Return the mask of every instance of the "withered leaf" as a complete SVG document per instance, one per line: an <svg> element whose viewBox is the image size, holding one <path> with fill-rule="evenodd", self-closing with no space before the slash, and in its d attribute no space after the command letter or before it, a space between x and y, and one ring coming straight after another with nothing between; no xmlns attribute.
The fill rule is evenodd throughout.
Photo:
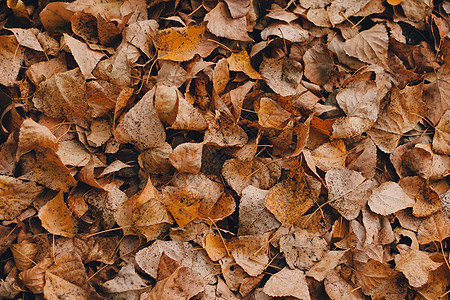
<svg viewBox="0 0 450 300"><path fill-rule="evenodd" d="M253 276L257 276L263 272L269 262L269 258L267 254L269 243L269 237L270 233L262 233L264 234L259 234L243 236L239 236L232 244L231 253L237 264L243 268L249 275Z"/></svg>
<svg viewBox="0 0 450 300"><path fill-rule="evenodd" d="M2 35L0 38L0 69L2 73L0 80L0 84L7 86L13 86L15 83L20 70L20 68L24 58L24 48L20 47L15 37L13 36Z"/></svg>
<svg viewBox="0 0 450 300"><path fill-rule="evenodd" d="M408 196L398 184L390 181L391 182L384 182L378 187L373 190L373 192L368 201L368 205L373 212L383 215L391 214L403 209L413 206L415 202L412 198Z"/></svg>
<svg viewBox="0 0 450 300"><path fill-rule="evenodd" d="M271 276L265 285L263 291L268 295L272 297L279 297L292 296L299 299L310 300L310 296L308 287L304 273L298 269L290 269L286 267L282 269L282 270Z"/></svg>
<svg viewBox="0 0 450 300"><path fill-rule="evenodd" d="M44 205L39 211L38 216L41 221L43 227L51 233L56 235L60 235L66 237L73 237L74 233L74 222L70 212L65 203L62 192L59 192L55 197Z"/></svg>
<svg viewBox="0 0 450 300"><path fill-rule="evenodd" d="M300 84L303 71L301 64L284 56L280 58L264 58L264 59L260 66L260 72L262 77L273 91L284 97L295 95L302 91L303 86Z"/></svg>

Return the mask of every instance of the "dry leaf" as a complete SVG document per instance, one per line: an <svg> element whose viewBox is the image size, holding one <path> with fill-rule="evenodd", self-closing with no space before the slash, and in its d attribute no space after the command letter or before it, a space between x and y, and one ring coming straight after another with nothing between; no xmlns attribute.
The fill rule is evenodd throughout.
<svg viewBox="0 0 450 300"><path fill-rule="evenodd" d="M282 129L291 116L291 114L287 111L275 101L269 98L264 97L260 99L259 106L257 110L258 118L258 122L261 126L265 127L269 127L273 128Z"/></svg>
<svg viewBox="0 0 450 300"><path fill-rule="evenodd" d="M398 182L402 188L410 197L414 197L416 201L413 207L413 215L417 217L427 217L441 210L441 201L437 193L433 191L425 179L417 176L409 176L402 179Z"/></svg>
<svg viewBox="0 0 450 300"><path fill-rule="evenodd" d="M227 59L223 58L217 62L212 74L213 76L212 83L213 81L213 87L217 94L222 94L225 89L230 79L230 76L228 67L228 63Z"/></svg>
<svg viewBox="0 0 450 300"><path fill-rule="evenodd" d="M20 47L15 37L13 36L2 35L0 38L0 70L2 74L0 81L0 85L1 84L5 86L13 86L16 82L17 77L19 73L24 57L24 48Z"/></svg>
<svg viewBox="0 0 450 300"><path fill-rule="evenodd" d="M261 79L261 75L252 67L249 55L248 55L247 51L243 50L239 52L238 53L234 52L227 58L228 63L230 72L231 71L242 72L244 73L252 79Z"/></svg>
<svg viewBox="0 0 450 300"><path fill-rule="evenodd" d="M325 279L324 283L326 292L329 297L333 300L347 299L352 300L361 300L366 299L364 295L358 290L354 290L353 286L351 285L340 276L338 272L333 270L328 275Z"/></svg>
<svg viewBox="0 0 450 300"><path fill-rule="evenodd" d="M128 264L122 268L114 279L107 281L102 284L102 288L109 293L118 293L142 289L142 288L146 287L146 283L144 281L136 272L133 264Z"/></svg>
<svg viewBox="0 0 450 300"><path fill-rule="evenodd" d="M280 252L283 252L285 256L286 262L291 269L298 268L302 270L308 270L313 266L315 262L320 261L328 247L327 241L317 235L302 229L298 230L291 230L291 233L280 238L279 244L280 248Z"/></svg>
<svg viewBox="0 0 450 300"><path fill-rule="evenodd" d="M304 43L310 40L311 36L309 32L301 27L298 23L288 24L281 22L274 22L267 26L261 33L261 37L263 40L267 40L269 36L273 35L289 41L295 43Z"/></svg>
<svg viewBox="0 0 450 300"><path fill-rule="evenodd" d="M361 209L365 206L374 185L374 182L370 180L366 180L359 172L347 169L334 169L327 172L325 176L325 180L328 188L330 205L338 211L342 216L348 220L352 220L357 217Z"/></svg>
<svg viewBox="0 0 450 300"><path fill-rule="evenodd" d="M203 249L204 248L205 249L208 255L211 259L213 261L217 261L223 258L228 255L227 243L226 242L221 235L214 233L210 233L205 236Z"/></svg>
<svg viewBox="0 0 450 300"><path fill-rule="evenodd" d="M309 210L314 203L313 197L311 193L311 189L302 170L299 168L294 170L289 174L288 178L276 184L276 185L269 189L269 193L266 197L265 202L266 207L277 219L283 225L293 225L297 219Z"/></svg>
<svg viewBox="0 0 450 300"><path fill-rule="evenodd" d="M410 285L414 287L420 287L428 282L428 277L430 272L440 267L442 263L438 263L433 261L425 252L417 250L412 249L403 250L400 254L395 255L396 270L402 272L408 280Z"/></svg>
<svg viewBox="0 0 450 300"><path fill-rule="evenodd" d="M438 153L447 154L445 155L450 155L450 110L447 110L444 114L435 128L435 134L433 138L433 150Z"/></svg>
<svg viewBox="0 0 450 300"><path fill-rule="evenodd" d="M316 263L305 273L308 277L312 277L318 281L322 281L327 278L329 273L333 271L340 262L342 257L344 256L347 251L327 251L323 256L321 260Z"/></svg>
<svg viewBox="0 0 450 300"><path fill-rule="evenodd" d="M279 297L292 296L299 299L310 300L310 296L308 287L304 273L300 270L296 269L289 269L287 266L280 271L271 276L265 285L263 291L268 295L272 297Z"/></svg>
<svg viewBox="0 0 450 300"><path fill-rule="evenodd" d="M223 164L222 171L222 175L229 185L235 190L238 195L241 195L243 189L250 185L263 189L269 189L277 182L281 175L281 168L278 163L270 159L257 157L249 161L242 161L238 159L229 159Z"/></svg>
<svg viewBox="0 0 450 300"><path fill-rule="evenodd" d="M160 83L156 88L155 95L154 106L160 120L165 124L171 125L175 120L177 113L178 103L177 88L174 86L167 86Z"/></svg>
<svg viewBox="0 0 450 300"><path fill-rule="evenodd" d="M334 66L333 60L327 48L322 44L320 44L307 50L304 55L303 58L305 65L305 76L314 83L321 85L325 84L329 80L331 75L331 71Z"/></svg>
<svg viewBox="0 0 450 300"><path fill-rule="evenodd" d="M203 143L184 143L177 146L170 155L169 158L170 163L180 172L194 173L195 174L200 172L201 166Z"/></svg>
<svg viewBox="0 0 450 300"><path fill-rule="evenodd" d="M51 149L47 148L40 152L36 152L36 161L33 167L25 174L20 177L20 179L31 180L46 186L51 189L58 191L69 192L70 187L75 186L77 183L66 166L62 162L56 153Z"/></svg>
<svg viewBox="0 0 450 300"><path fill-rule="evenodd" d="M12 245L11 249L14 259L15 264L18 270L23 271L28 269L35 263L36 255L41 249L37 244L30 242L26 240L24 242L18 243Z"/></svg>
<svg viewBox="0 0 450 300"><path fill-rule="evenodd" d="M73 237L74 233L74 221L69 210L64 202L63 193L59 191L58 195L44 205L39 211L38 216L41 221L43 227L51 233L56 235L60 235L66 237Z"/></svg>
<svg viewBox="0 0 450 300"><path fill-rule="evenodd" d="M303 86L300 84L302 75L302 68L301 64L284 56L280 58L264 58L260 66L260 72L262 77L273 91L284 97L299 94L303 90Z"/></svg>
<svg viewBox="0 0 450 300"><path fill-rule="evenodd" d="M43 81L48 79L55 74L65 72L67 71L67 67L65 58L65 54L60 54L56 57L45 61L39 62L32 65L26 70L26 75L35 86L39 85Z"/></svg>
<svg viewBox="0 0 450 300"><path fill-rule="evenodd" d="M41 125L37 123L31 119L28 118L23 121L19 133L19 140L17 148L16 157L17 160L24 154L30 151L35 150L41 150L47 148L47 147L56 151L58 150L58 144L56 138L47 127Z"/></svg>
<svg viewBox="0 0 450 300"><path fill-rule="evenodd" d="M169 172L172 167L169 161L169 157L172 152L172 147L168 143L164 143L163 145L158 147L152 148L145 150L138 156L138 160L140 167L144 169L147 172L157 174L164 174Z"/></svg>
<svg viewBox="0 0 450 300"><path fill-rule="evenodd" d="M320 146L311 152L312 157L317 167L326 172L333 169L341 169L345 167L345 162L347 154L347 151L343 140L337 140L324 144Z"/></svg>
<svg viewBox="0 0 450 300"><path fill-rule="evenodd" d="M245 272L252 276L257 276L261 274L267 266L269 262L269 258L267 254L269 243L269 237L270 233L264 233L262 234L239 236L232 244L231 253L237 264L243 268Z"/></svg>
<svg viewBox="0 0 450 300"><path fill-rule="evenodd" d="M249 0L224 0L227 5L229 10L232 17L233 18L240 18L244 16L249 12L252 2Z"/></svg>
<svg viewBox="0 0 450 300"><path fill-rule="evenodd" d="M362 209L363 220L363 224L366 230L366 235L364 243L365 246L368 246L372 244L379 245L379 244L384 245L392 243L395 240L394 233L388 218L383 216L380 216L371 212L366 208Z"/></svg>
<svg viewBox="0 0 450 300"><path fill-rule="evenodd" d="M74 38L64 33L64 42L68 47L79 67L82 73L86 79L93 78L92 72L98 63L104 56L104 54L100 52L91 50L85 43L81 42Z"/></svg>
<svg viewBox="0 0 450 300"><path fill-rule="evenodd" d="M450 219L441 212L439 212L424 219L418 226L418 231L417 236L419 243L423 244L427 244L433 242L437 242L437 241L441 242L450 236Z"/></svg>
<svg viewBox="0 0 450 300"><path fill-rule="evenodd" d="M338 0L333 2L331 5L327 7L327 11L330 18L330 20L333 25L340 24L348 18L354 15L362 9L366 5L371 1L369 0L360 1L358 0Z"/></svg>
<svg viewBox="0 0 450 300"><path fill-rule="evenodd" d="M276 219L267 209L264 204L264 200L268 193L268 191L250 185L242 190L242 195L239 206L239 222L238 235L249 235L268 232L279 227L280 223Z"/></svg>
<svg viewBox="0 0 450 300"><path fill-rule="evenodd" d="M378 24L367 30L361 32L353 38L346 41L344 49L347 54L357 58L364 62L371 64L378 64L383 67L387 67L388 63L387 57L388 43L388 37L386 29L384 25Z"/></svg>
<svg viewBox="0 0 450 300"><path fill-rule="evenodd" d="M214 120L210 123L206 132L205 131L204 143L221 147L243 146L248 142L248 137L244 130L239 126L235 124L225 116L219 113Z"/></svg>
<svg viewBox="0 0 450 300"><path fill-rule="evenodd" d="M171 126L172 129L189 130L203 130L207 128L208 124L199 109L195 107L185 99L182 94L178 91L178 107L177 114L175 120Z"/></svg>
<svg viewBox="0 0 450 300"><path fill-rule="evenodd" d="M234 40L243 41L254 41L247 35L247 26L246 17L244 16L237 18L233 18L230 13L225 3L219 2L212 10L205 15L204 20L207 24L206 26L209 31L215 35L219 37L223 37Z"/></svg>
<svg viewBox="0 0 450 300"><path fill-rule="evenodd" d="M95 147L99 147L103 145L109 140L112 135L111 131L111 127L108 121L106 120L98 119L94 119L91 123L90 129L90 133L87 136L87 141L90 146Z"/></svg>
<svg viewBox="0 0 450 300"><path fill-rule="evenodd" d="M145 94L141 100L131 109L127 112L122 120L115 129L114 134L117 140L124 143L131 143L142 150L153 147L157 147L163 145L166 135L163 127L154 108L153 103L154 89Z"/></svg>
<svg viewBox="0 0 450 300"><path fill-rule="evenodd" d="M415 201L405 193L401 187L395 182L390 181L388 182L383 182L380 186L373 189L373 192L368 201L368 205L372 211L378 214L385 215L391 214L404 209L408 207L412 207L414 205Z"/></svg>

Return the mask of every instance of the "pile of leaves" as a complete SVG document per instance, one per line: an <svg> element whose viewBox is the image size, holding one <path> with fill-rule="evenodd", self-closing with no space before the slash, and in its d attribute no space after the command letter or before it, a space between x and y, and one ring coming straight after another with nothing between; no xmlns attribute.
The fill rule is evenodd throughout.
<svg viewBox="0 0 450 300"><path fill-rule="evenodd" d="M448 178L450 167L450 2L423 0L201 0L78 0L71 2L2 0L0 12L0 105L1 109L0 164L0 298L30 299L37 295L50 299L270 299L435 299L447 297L449 287L450 196Z"/></svg>

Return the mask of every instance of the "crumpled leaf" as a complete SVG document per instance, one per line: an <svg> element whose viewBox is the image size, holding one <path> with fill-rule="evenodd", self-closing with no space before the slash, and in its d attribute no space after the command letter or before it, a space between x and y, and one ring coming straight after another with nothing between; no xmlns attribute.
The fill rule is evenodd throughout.
<svg viewBox="0 0 450 300"><path fill-rule="evenodd" d="M219 2L212 10L205 15L204 20L207 24L206 26L209 31L215 35L219 37L223 37L228 38L233 40L244 41L254 41L247 35L247 24L245 16L237 18L233 18L230 13L225 3Z"/></svg>
<svg viewBox="0 0 450 300"><path fill-rule="evenodd" d="M84 43L79 41L76 39L64 33L64 42L67 46L74 57L79 67L81 72L86 79L95 78L92 76L92 72L98 63L104 56L104 54L100 52L92 50Z"/></svg>
<svg viewBox="0 0 450 300"><path fill-rule="evenodd" d="M347 169L335 169L328 171L325 175L325 179L328 189L330 205L338 211L342 216L348 220L352 220L356 218L361 210L365 205L372 191L374 184L373 180L367 180L358 172Z"/></svg>
<svg viewBox="0 0 450 300"><path fill-rule="evenodd" d="M248 142L248 137L244 130L239 126L230 120L225 116L221 114L217 114L215 118L209 125L207 130L205 133L204 143L221 147L243 146Z"/></svg>
<svg viewBox="0 0 450 300"><path fill-rule="evenodd" d="M342 140L335 140L328 143L323 144L310 153L317 167L324 171L328 171L334 169L340 169L345 167L345 162L347 154L346 146Z"/></svg>
<svg viewBox="0 0 450 300"><path fill-rule="evenodd" d="M166 135L163 127L154 108L153 103L154 90L149 90L143 97L134 107L127 112L121 122L117 126L114 132L114 134L117 140L124 143L132 143L142 150L163 145Z"/></svg>
<svg viewBox="0 0 450 300"><path fill-rule="evenodd" d="M322 258L309 269L305 274L310 277L312 277L318 281L323 281L327 277L329 273L333 271L340 262L341 258L344 256L347 251L329 251L324 254Z"/></svg>
<svg viewBox="0 0 450 300"><path fill-rule="evenodd" d="M261 33L261 37L263 40L267 40L269 36L274 35L281 38L285 39L294 43L304 43L310 39L310 33L306 30L301 27L298 23L288 24L281 22L274 22L267 26Z"/></svg>
<svg viewBox="0 0 450 300"><path fill-rule="evenodd" d="M46 127L37 123L31 119L29 117L23 121L19 133L19 140L17 148L16 157L18 159L24 154L30 151L35 150L39 150L47 148L47 147L56 151L58 150L58 145L56 137L52 134L50 130Z"/></svg>
<svg viewBox="0 0 450 300"><path fill-rule="evenodd" d="M284 127L292 114L287 111L275 101L266 97L260 98L259 105L257 110L258 118L258 122L261 126L274 128L281 129Z"/></svg>
<svg viewBox="0 0 450 300"><path fill-rule="evenodd" d="M252 67L249 55L248 55L247 51L243 50L237 53L233 52L227 59L230 71L235 71L244 73L252 79L261 79L261 75Z"/></svg>
<svg viewBox="0 0 450 300"><path fill-rule="evenodd" d="M69 238L74 236L74 221L69 210L64 202L63 193L59 192L54 198L46 203L39 211L38 216L41 221L43 227L49 232L56 235L60 235Z"/></svg>
<svg viewBox="0 0 450 300"><path fill-rule="evenodd" d="M307 50L304 55L303 58L305 65L305 75L308 79L317 84L322 85L329 81L331 75L331 71L334 66L334 63L329 51L322 43Z"/></svg>
<svg viewBox="0 0 450 300"><path fill-rule="evenodd" d="M242 190L242 195L239 206L239 222L238 235L249 235L267 232L279 227L280 223L276 219L267 209L264 204L265 197L267 196L268 192L267 190L257 188L251 185Z"/></svg>
<svg viewBox="0 0 450 300"><path fill-rule="evenodd" d="M362 291L367 295L373 296L377 295L384 294L392 287L399 292L402 290L398 285L394 284L398 278L400 274L396 271L377 261L370 259L364 266L360 276Z"/></svg>
<svg viewBox="0 0 450 300"><path fill-rule="evenodd" d="M292 296L299 299L310 300L310 296L308 287L304 273L298 269L289 269L287 266L280 271L271 276L265 285L263 291L268 295L272 297L279 297Z"/></svg>
<svg viewBox="0 0 450 300"><path fill-rule="evenodd" d="M133 264L128 264L123 267L119 272L116 277L111 280L105 282L102 287L106 292L111 293L117 293L124 292L141 289L146 286L145 282L136 272Z"/></svg>
<svg viewBox="0 0 450 300"><path fill-rule="evenodd" d="M203 144L201 143L184 143L177 146L169 156L169 160L174 167L180 172L184 172L196 174L196 173L200 172L201 167Z"/></svg>
<svg viewBox="0 0 450 300"><path fill-rule="evenodd" d="M447 110L444 114L435 128L435 134L433 138L433 150L438 153L447 154L445 155L450 155L450 110Z"/></svg>

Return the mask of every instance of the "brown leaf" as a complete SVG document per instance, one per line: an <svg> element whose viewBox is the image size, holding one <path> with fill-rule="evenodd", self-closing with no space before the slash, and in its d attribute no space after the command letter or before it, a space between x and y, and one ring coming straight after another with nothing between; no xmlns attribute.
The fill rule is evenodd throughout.
<svg viewBox="0 0 450 300"><path fill-rule="evenodd" d="M56 235L60 235L66 237L73 237L75 230L74 225L74 221L69 210L64 202L63 193L59 191L58 195L44 205L39 211L38 216L41 221L43 227L49 232Z"/></svg>
<svg viewBox="0 0 450 300"><path fill-rule="evenodd" d="M266 196L265 203L268 210L273 213L276 218L284 225L291 225L311 207L314 203L309 185L303 172L301 169L295 169L289 174L288 178L278 183L269 190L269 194Z"/></svg>
<svg viewBox="0 0 450 300"><path fill-rule="evenodd" d="M102 288L108 293L118 293L131 291L135 290L139 290L147 286L144 281L136 272L133 264L128 264L122 268L117 275L117 276L110 280L102 284Z"/></svg>
<svg viewBox="0 0 450 300"><path fill-rule="evenodd" d="M195 107L185 99L182 94L178 91L178 107L177 114L175 120L171 126L172 129L189 130L203 130L207 128L208 124L199 109Z"/></svg>
<svg viewBox="0 0 450 300"><path fill-rule="evenodd" d="M427 283L429 279L429 273L434 270L435 270L443 264L432 261L430 257L425 252L417 250L411 249L401 251L401 253L395 256L396 270L402 272L408 280L410 285L414 287L420 287Z"/></svg>
<svg viewBox="0 0 450 300"><path fill-rule="evenodd" d="M180 172L184 172L196 174L196 173L200 172L201 166L202 155L203 143L184 143L177 146L169 156L169 160L174 167Z"/></svg>
<svg viewBox="0 0 450 300"><path fill-rule="evenodd" d="M234 40L243 41L254 41L247 35L247 26L246 17L244 16L237 18L233 18L230 13L225 3L219 2L212 10L205 15L204 20L206 22L208 22L206 26L209 31L215 35L219 37L223 37Z"/></svg>
<svg viewBox="0 0 450 300"><path fill-rule="evenodd" d="M280 223L276 219L267 209L265 206L264 201L268 193L268 191L250 185L242 190L242 195L239 206L239 222L238 235L249 235L268 232L279 227Z"/></svg>
<svg viewBox="0 0 450 300"><path fill-rule="evenodd" d="M269 237L270 233L263 233L254 235L240 236L234 241L232 243L231 253L237 264L243 268L249 275L253 276L257 276L261 274L264 270L269 262L269 258L267 254L269 243Z"/></svg>
<svg viewBox="0 0 450 300"><path fill-rule="evenodd" d="M287 24L283 22L274 22L264 28L264 29L261 33L261 37L263 40L267 40L269 36L273 35L289 41L295 43L304 43L308 41L311 36L309 32L301 27L300 24L296 23L291 24Z"/></svg>
<svg viewBox="0 0 450 300"><path fill-rule="evenodd" d="M98 63L104 56L104 54L100 52L92 50L84 43L79 41L76 39L64 33L64 42L67 46L72 54L80 69L85 78L86 79L95 78L92 76L92 72Z"/></svg>
<svg viewBox="0 0 450 300"><path fill-rule="evenodd" d="M416 201L413 207L413 215L417 217L427 217L441 210L441 201L437 193L431 189L429 185L426 180L418 176L409 176L402 179L398 182L403 189L410 197L414 197Z"/></svg>
<svg viewBox="0 0 450 300"><path fill-rule="evenodd" d="M57 154L51 149L47 148L40 152L36 152L36 162L30 171L20 177L20 179L31 180L46 186L51 189L58 191L69 192L70 187L77 185L76 181L71 174L69 170L61 161Z"/></svg>
<svg viewBox="0 0 450 300"><path fill-rule="evenodd" d="M441 153L446 155L450 155L450 110L447 110L444 114L435 128L435 134L433 138L433 150L436 152Z"/></svg>
<svg viewBox="0 0 450 300"><path fill-rule="evenodd" d="M356 218L361 210L365 205L368 200L368 198L374 185L374 182L370 180L365 180L361 173L347 169L334 169L327 172L325 176L325 180L328 188L330 205L338 211L342 216L348 220L352 220Z"/></svg>
<svg viewBox="0 0 450 300"><path fill-rule="evenodd" d="M308 277L312 277L318 281L322 281L326 278L328 278L328 274L333 271L340 262L342 257L348 252L346 251L327 251L320 260L316 263L305 273Z"/></svg>
<svg viewBox="0 0 450 300"><path fill-rule="evenodd" d="M299 299L310 300L310 296L308 287L304 273L300 270L296 269L290 269L286 267L277 273L271 276L265 285L263 291L268 295L272 297L279 297L292 296Z"/></svg>
<svg viewBox="0 0 450 300"><path fill-rule="evenodd" d="M47 127L44 126L37 123L31 119L29 117L23 121L19 133L19 139L18 146L16 154L17 161L20 157L20 156L30 151L35 150L41 150L47 148L47 147L56 151L58 150L58 143L56 138Z"/></svg>
<svg viewBox="0 0 450 300"><path fill-rule="evenodd" d="M65 54L59 54L57 57L49 59L48 61L44 61L36 63L30 66L25 73L32 83L37 86L43 81L50 78L52 76L57 73L67 72L67 67L65 58Z"/></svg>
<svg viewBox="0 0 450 300"><path fill-rule="evenodd" d="M171 125L175 120L177 114L178 102L178 92L176 86L167 86L160 83L156 88L154 103L154 106L159 118L164 124Z"/></svg>
<svg viewBox="0 0 450 300"><path fill-rule="evenodd" d="M378 214L385 215L391 214L404 209L408 207L412 207L414 205L415 201L405 193L405 191L395 182L390 181L382 183L379 187L373 189L373 192L368 201L368 205L372 211Z"/></svg>
<svg viewBox="0 0 450 300"><path fill-rule="evenodd" d="M334 169L340 169L345 167L345 162L347 154L347 151L343 140L336 140L324 144L315 149L311 154L317 167L324 171L328 171Z"/></svg>
<svg viewBox="0 0 450 300"><path fill-rule="evenodd" d="M341 23L358 12L366 5L371 1L367 0L361 1L357 0L353 0L349 1L340 0L338 1L334 1L327 9L328 14L330 18L331 23L334 25Z"/></svg>
<svg viewBox="0 0 450 300"><path fill-rule="evenodd" d="M260 72L262 77L273 91L284 97L294 95L299 93L303 90L303 86L300 84L302 75L302 68L301 64L284 56L280 58L264 58L260 66Z"/></svg>
<svg viewBox="0 0 450 300"><path fill-rule="evenodd" d="M32 202L44 189L44 187L40 186L33 182L29 182L2 175L0 175L0 214L7 220L11 220L18 216L25 208L29 206Z"/></svg>
<svg viewBox="0 0 450 300"><path fill-rule="evenodd" d="M131 109L127 112L122 120L115 129L114 134L117 140L123 143L131 143L142 150L153 147L157 147L163 145L166 135L163 127L158 117L153 105L154 89L145 94L141 100Z"/></svg>
<svg viewBox="0 0 450 300"><path fill-rule="evenodd" d="M13 86L16 82L17 77L19 73L21 65L23 61L24 57L24 48L20 47L15 37L13 36L2 35L0 38L0 69L2 73L0 80L0 84L7 86Z"/></svg>
<svg viewBox="0 0 450 300"><path fill-rule="evenodd" d="M212 74L213 76L212 80L213 84L213 87L217 94L222 94L226 87L230 79L230 76L228 67L228 63L227 59L223 58L217 62Z"/></svg>
<svg viewBox="0 0 450 300"><path fill-rule="evenodd" d="M208 255L211 259L213 261L217 261L228 255L228 250L226 242L221 235L220 235L216 233L210 233L205 236L203 249L204 248L205 249Z"/></svg>
<svg viewBox="0 0 450 300"><path fill-rule="evenodd" d="M317 235L302 229L299 230L293 230L287 235L282 236L279 242L280 248L280 252L283 252L288 266L293 269L296 268L303 270L308 270L313 266L315 262L320 261L328 247L327 241Z"/></svg>
<svg viewBox="0 0 450 300"><path fill-rule="evenodd" d="M450 274L448 266L444 264L434 271L430 272L429 279L428 283L418 289L417 290L420 295L425 299L429 300L433 299L437 299L446 293L449 283Z"/></svg>
<svg viewBox="0 0 450 300"><path fill-rule="evenodd" d="M18 243L12 245L11 249L14 259L15 264L20 271L28 270L34 263L35 265L36 254L41 250L38 244L32 243L26 240L24 242Z"/></svg>
<svg viewBox="0 0 450 300"><path fill-rule="evenodd" d="M217 114L215 119L211 121L206 132L205 131L204 143L221 147L243 146L248 142L248 137L244 130L239 126L235 124L225 116L221 114Z"/></svg>
<svg viewBox="0 0 450 300"><path fill-rule="evenodd" d="M45 277L44 279L46 269L53 264L53 260L49 258L45 258L31 268L20 273L19 274L19 279L32 293L39 294L43 293L45 282Z"/></svg>
<svg viewBox="0 0 450 300"><path fill-rule="evenodd" d="M394 233L388 218L371 212L366 208L362 209L363 220L363 224L366 231L366 235L364 243L365 247L372 244L378 245L379 244L384 245L392 243L395 240Z"/></svg>
<svg viewBox="0 0 450 300"><path fill-rule="evenodd" d="M66 72L56 74L50 78L40 83L32 100L36 108L48 116L58 118L68 119L73 121L78 124L83 124L86 120L90 119L91 110L88 105L86 97L86 91L85 80L79 68L76 68Z"/></svg>
<svg viewBox="0 0 450 300"><path fill-rule="evenodd" d="M333 270L326 277L324 282L326 294L333 300L345 299L354 300L361 300L366 299L360 290L356 290L346 281L340 276L338 272Z"/></svg>
<svg viewBox="0 0 450 300"><path fill-rule="evenodd" d="M247 51L243 50L237 53L233 51L230 56L227 59L229 66L229 70L231 71L242 72L244 73L252 79L261 79L261 75L252 67L249 55L248 55Z"/></svg>
<svg viewBox="0 0 450 300"><path fill-rule="evenodd" d="M331 71L334 66L334 63L329 51L322 43L307 50L304 55L303 58L305 65L305 76L314 83L321 85L325 84L329 80L331 75Z"/></svg>
<svg viewBox="0 0 450 300"><path fill-rule="evenodd" d="M420 244L427 244L433 242L437 242L437 241L441 242L450 236L450 219L441 212L439 212L426 218L422 221L418 227L418 232L417 237Z"/></svg>
<svg viewBox="0 0 450 300"><path fill-rule="evenodd" d="M251 5L252 2L249 0L224 0L227 5L229 10L232 17L233 18L240 18L244 16L249 12Z"/></svg>
<svg viewBox="0 0 450 300"><path fill-rule="evenodd" d="M371 64L379 64L380 66L387 67L388 63L387 51L388 49L388 38L387 31L384 25L378 24L367 30L361 32L353 38L346 41L344 49L347 54L357 58L364 62Z"/></svg>
<svg viewBox="0 0 450 300"><path fill-rule="evenodd" d="M269 98L264 97L260 99L259 106L257 110L258 118L258 122L261 126L266 127L270 127L280 129L284 128L285 125L291 116L291 114L287 111L275 101Z"/></svg>

